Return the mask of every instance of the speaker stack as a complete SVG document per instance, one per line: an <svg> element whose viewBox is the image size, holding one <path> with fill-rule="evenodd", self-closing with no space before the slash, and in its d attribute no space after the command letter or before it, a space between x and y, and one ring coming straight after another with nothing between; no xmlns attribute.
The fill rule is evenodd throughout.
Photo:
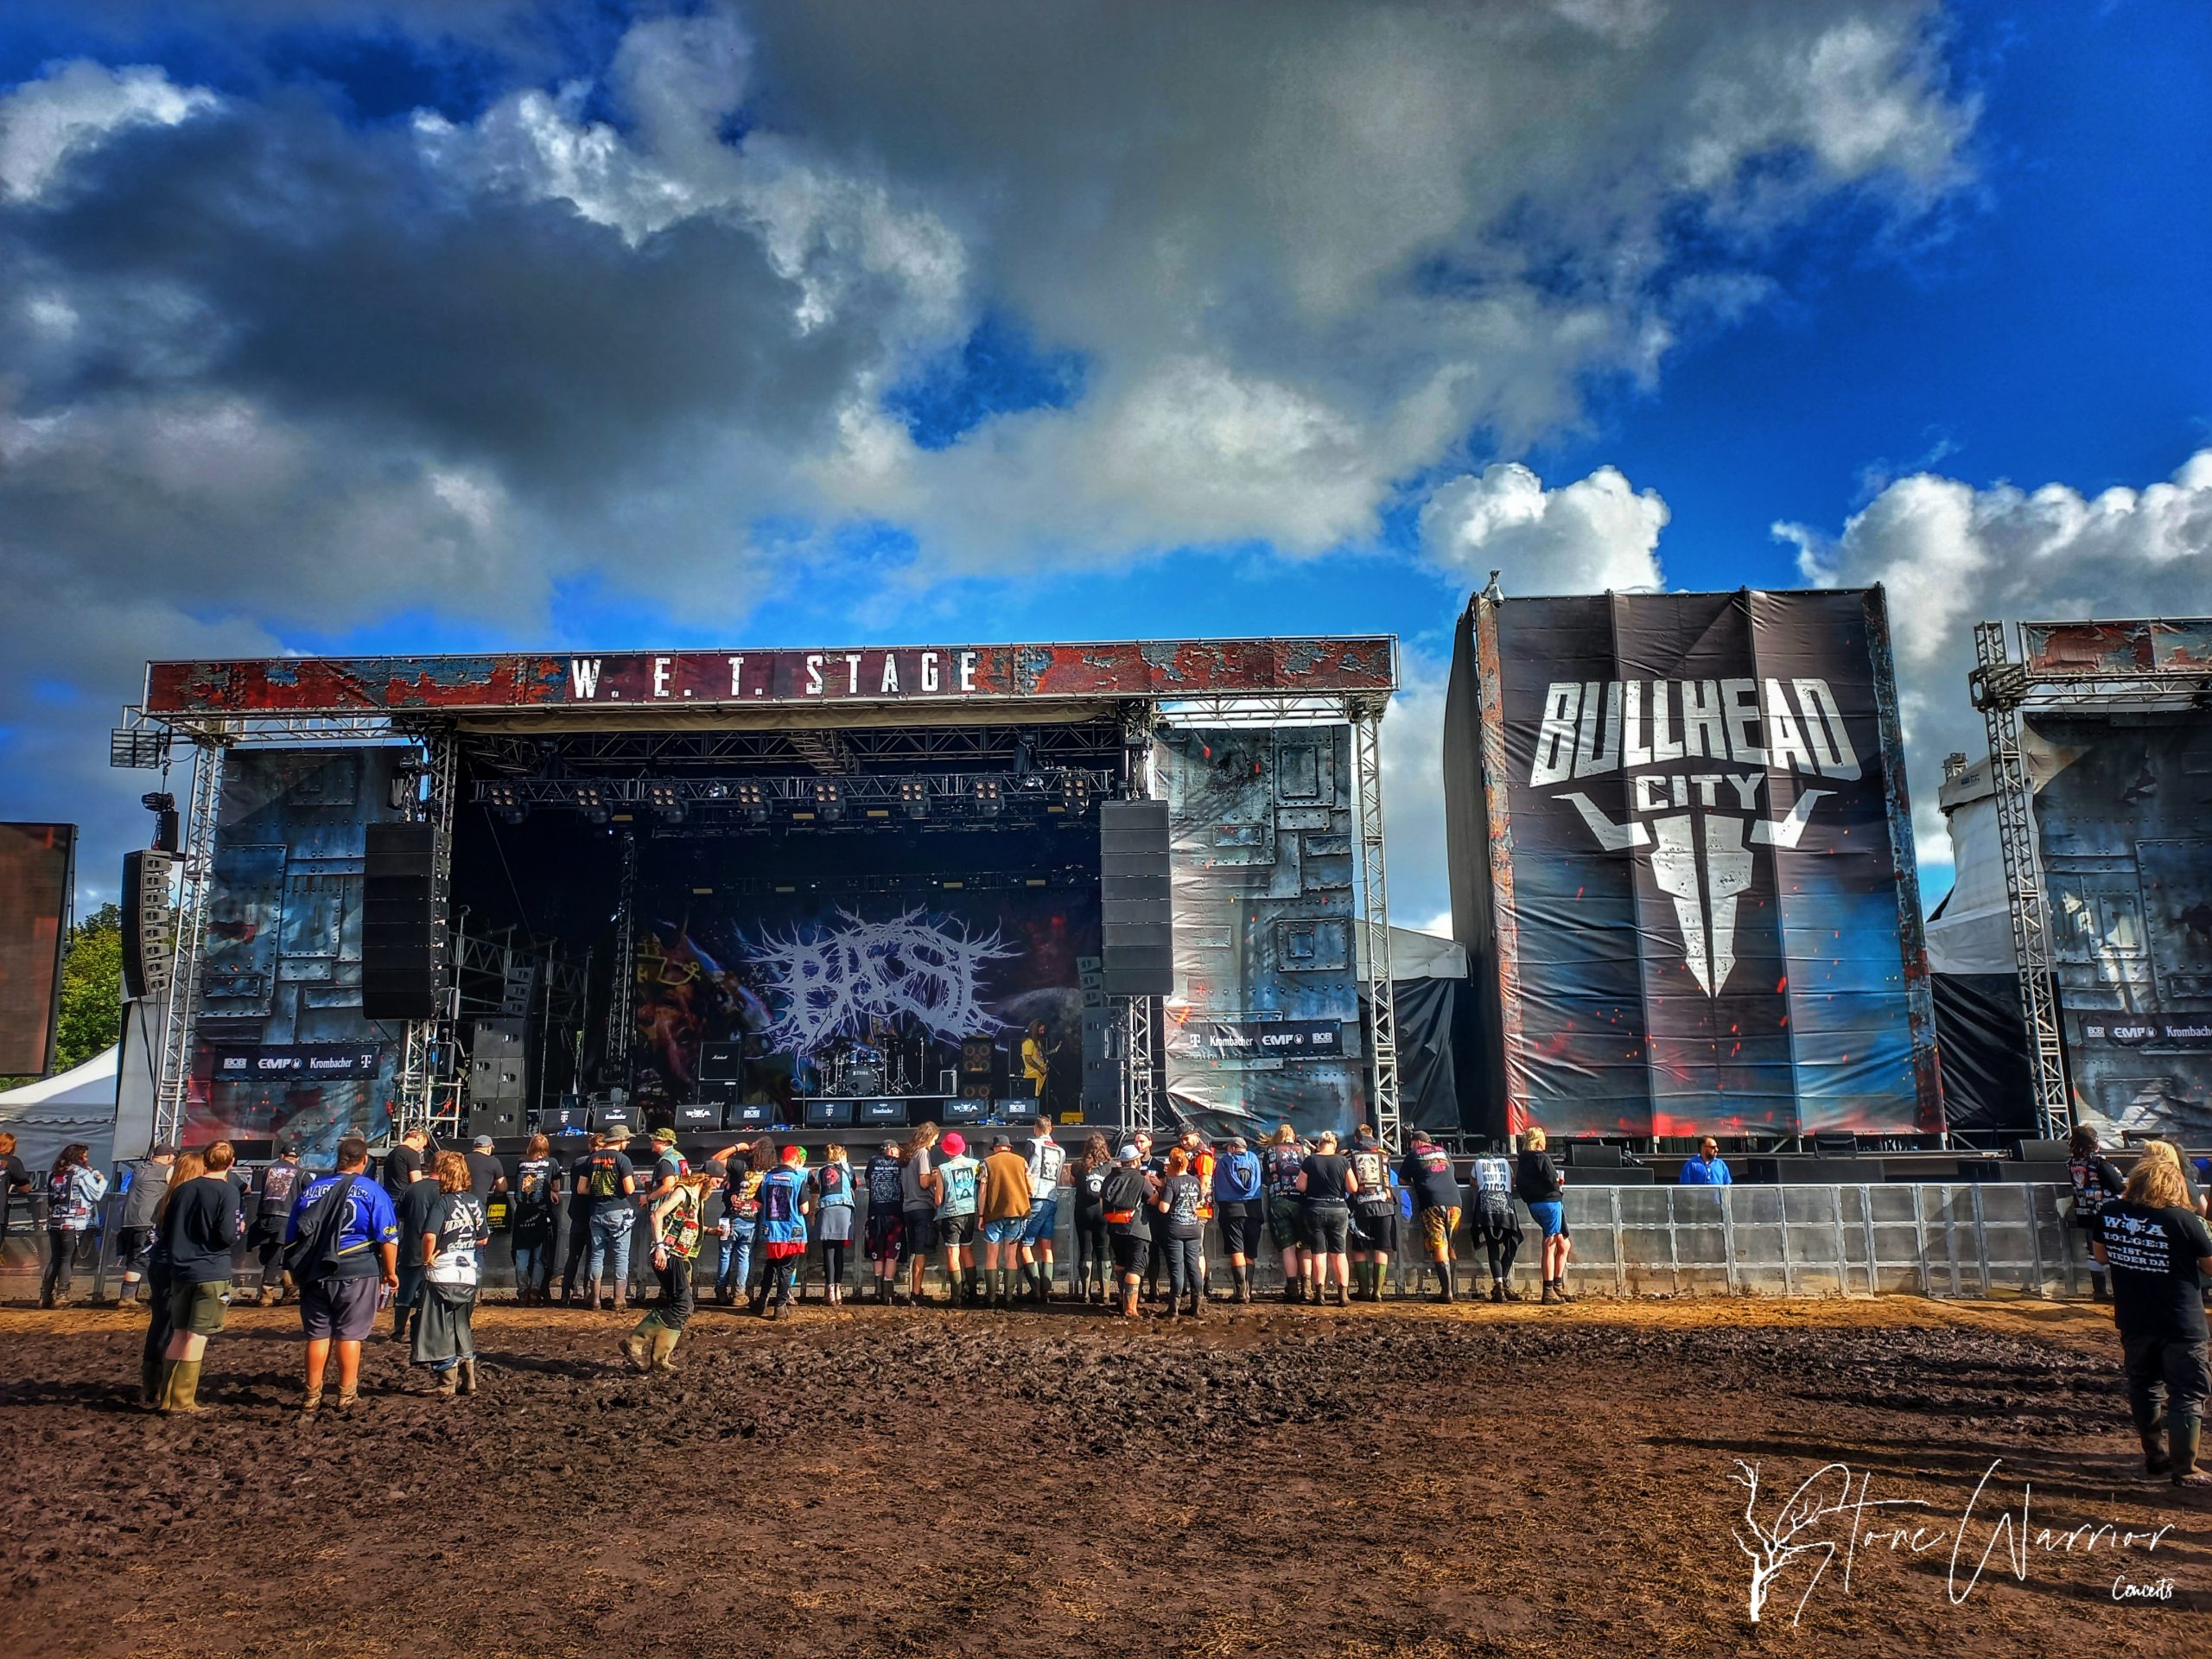
<svg viewBox="0 0 2212 1659"><path fill-rule="evenodd" d="M1108 996L1144 997L1172 995L1173 983L1167 804L1164 801L1124 800L1100 803L1102 896L1102 988Z"/></svg>
<svg viewBox="0 0 2212 1659"><path fill-rule="evenodd" d="M504 1138L522 1134L528 1095L526 1058L526 1020L502 1018L476 1020L471 1041L468 1081L468 1135Z"/></svg>
<svg viewBox="0 0 2212 1659"><path fill-rule="evenodd" d="M962 1039L957 1084L958 1098L988 1101L996 1096L996 1081L1002 1076L1003 1060L995 1043L990 1037L971 1036Z"/></svg>
<svg viewBox="0 0 2212 1659"><path fill-rule="evenodd" d="M173 966L172 938L175 918L169 887L177 860L166 852L134 851L126 855L122 887L122 976L124 999L133 1001L164 997L169 988Z"/></svg>
<svg viewBox="0 0 2212 1659"><path fill-rule="evenodd" d="M438 958L443 929L435 918L433 890L434 828L426 823L374 823L366 827L363 927L363 1016L372 1020L416 1020L435 1019L438 1012Z"/></svg>

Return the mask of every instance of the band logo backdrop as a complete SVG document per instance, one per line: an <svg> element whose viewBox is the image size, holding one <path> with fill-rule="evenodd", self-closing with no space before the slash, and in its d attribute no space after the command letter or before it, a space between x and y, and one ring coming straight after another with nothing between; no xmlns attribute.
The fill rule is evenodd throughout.
<svg viewBox="0 0 2212 1659"><path fill-rule="evenodd" d="M2031 714L2023 721L2066 1053L2076 1116L2111 1131L2169 1135L2198 1145L2212 1134L2212 727L2201 713Z"/></svg>
<svg viewBox="0 0 2212 1659"><path fill-rule="evenodd" d="M1447 710L1446 779L1456 934L1469 945L1493 1052L1491 1122L1516 1131L1532 1119L1555 1131L1649 1136L1706 1133L1910 1132L1940 1128L1931 1017L1883 598L1873 591L1616 595L1481 601L1461 620Z"/></svg>
<svg viewBox="0 0 2212 1659"><path fill-rule="evenodd" d="M75 826L65 824L12 823L0 825L0 1076L42 1076L54 1058L65 923L73 897Z"/></svg>

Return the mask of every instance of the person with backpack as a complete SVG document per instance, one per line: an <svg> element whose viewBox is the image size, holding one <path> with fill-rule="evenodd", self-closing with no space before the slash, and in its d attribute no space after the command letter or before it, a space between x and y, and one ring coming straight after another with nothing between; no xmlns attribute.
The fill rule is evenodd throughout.
<svg viewBox="0 0 2212 1659"><path fill-rule="evenodd" d="M1260 1159L1249 1150L1243 1135L1229 1136L1214 1165L1211 1182L1214 1211L1232 1276L1231 1300L1241 1305L1252 1302L1251 1268L1256 1259L1262 1234L1262 1185Z"/></svg>
<svg viewBox="0 0 2212 1659"><path fill-rule="evenodd" d="M855 1202L854 1176L844 1146L831 1142L825 1148L823 1163L814 1177L816 1211L821 1244L826 1306L841 1306L847 1252L851 1243Z"/></svg>
<svg viewBox="0 0 2212 1659"><path fill-rule="evenodd" d="M1031 1207L1019 1251L1024 1292L1039 1303L1050 1300L1052 1293L1059 1192L1065 1179L1066 1154L1054 1135L1051 1117L1039 1115L1033 1123L1033 1133L1024 1154L1030 1181Z"/></svg>
<svg viewBox="0 0 2212 1659"><path fill-rule="evenodd" d="M311 1180L300 1194L287 1229L286 1268L299 1288L298 1304L305 1341L303 1414L315 1414L323 1402L325 1376L334 1349L339 1363L339 1409L351 1411L357 1406L361 1346L373 1325L379 1294L397 1292L400 1223L387 1190L368 1177L368 1143L359 1134L348 1134L338 1144L334 1173Z"/></svg>
<svg viewBox="0 0 2212 1659"><path fill-rule="evenodd" d="M84 1143L68 1143L58 1153L47 1179L48 1255L38 1301L41 1309L67 1306L74 1262L83 1239L92 1229L99 1206L106 1195L107 1179L89 1163L89 1147Z"/></svg>
<svg viewBox="0 0 2212 1659"><path fill-rule="evenodd" d="M873 1268L876 1302L888 1305L896 1294L903 1302L903 1293L896 1293L897 1267L901 1251L903 1144L895 1139L887 1140L867 1166L868 1205L866 1217L866 1248Z"/></svg>
<svg viewBox="0 0 2212 1659"><path fill-rule="evenodd" d="M943 1156L929 1172L929 1190L935 1205L933 1227L944 1250L944 1265L954 1306L976 1303L978 1271L974 1251L980 1199L981 1165L967 1153L964 1138L956 1131L943 1135Z"/></svg>
<svg viewBox="0 0 2212 1659"><path fill-rule="evenodd" d="M760 1247L766 1265L754 1310L768 1320L780 1319L791 1307L794 1277L807 1247L809 1201L804 1150L795 1144L782 1147L777 1167L762 1180L760 1191Z"/></svg>
<svg viewBox="0 0 2212 1659"><path fill-rule="evenodd" d="M1548 1135L1541 1126L1531 1126L1524 1134L1516 1170L1516 1189L1541 1231L1541 1252L1544 1281L1541 1303L1548 1305L1569 1301L1564 1281L1564 1270L1570 1250L1563 1211L1564 1179L1548 1151Z"/></svg>
<svg viewBox="0 0 2212 1659"><path fill-rule="evenodd" d="M1118 1148L1115 1165L1103 1183L1100 1210L1111 1244L1120 1286L1120 1315L1128 1320L1141 1318L1138 1300L1150 1250L1152 1231L1150 1212L1154 1196L1153 1181L1142 1166L1141 1147L1133 1141Z"/></svg>
<svg viewBox="0 0 2212 1659"><path fill-rule="evenodd" d="M2084 1234L2083 1243L2092 1243L2096 1235L2099 1212L2104 1204L2120 1196L2126 1182L2117 1166L2103 1155L2096 1129L2084 1123L2074 1128L2069 1147L2069 1170L2074 1203L2072 1224ZM2094 1301L2104 1303L2111 1298L2105 1264L2093 1257L2089 1269Z"/></svg>
<svg viewBox="0 0 2212 1659"><path fill-rule="evenodd" d="M759 1192L766 1173L756 1167L751 1150L736 1145L724 1151L723 1211L719 1225L720 1246L715 1299L718 1305L731 1306L747 1290L760 1216Z"/></svg>
<svg viewBox="0 0 2212 1659"><path fill-rule="evenodd" d="M478 1381L472 1320L480 1292L483 1255L489 1243L490 1227L485 1203L476 1196L476 1174L462 1154L448 1151L436 1154L430 1179L438 1192L422 1235L403 1240L403 1248L418 1252L423 1266L421 1311L415 1323L411 1362L432 1370L440 1395L475 1395Z"/></svg>
<svg viewBox="0 0 2212 1659"><path fill-rule="evenodd" d="M631 1135L626 1126L617 1125L608 1131L601 1146L587 1155L578 1166L588 1206L588 1306L596 1312L607 1307L605 1290L610 1281L613 1299L618 1306L623 1298L621 1281L634 1215L635 1172L626 1149Z"/></svg>
<svg viewBox="0 0 2212 1659"><path fill-rule="evenodd" d="M526 1153L518 1167L508 1213L517 1302L525 1306L541 1304L547 1300L552 1251L562 1205L557 1192L557 1172L550 1157ZM543 1136L534 1138L534 1144L543 1144Z"/></svg>
<svg viewBox="0 0 2212 1659"><path fill-rule="evenodd" d="M682 1333L696 1308L695 1265L702 1234L702 1218L710 1178L708 1173L687 1171L647 1212L650 1262L661 1283L662 1297L622 1343L624 1359L637 1370L666 1373L677 1370L673 1357Z"/></svg>
<svg viewBox="0 0 2212 1659"><path fill-rule="evenodd" d="M156 1391L159 1409L167 1416L203 1412L197 1395L207 1342L224 1329L226 1299L231 1287L232 1252L237 1240L236 1204L228 1174L236 1160L231 1142L218 1141L202 1151L199 1174L172 1179L159 1223L160 1248L167 1269L167 1336Z"/></svg>
<svg viewBox="0 0 2212 1659"><path fill-rule="evenodd" d="M260 1271L257 1306L274 1306L283 1300L286 1285L282 1259L292 1206L308 1178L301 1163L302 1150L296 1141L288 1139L278 1150L278 1158L262 1171L247 1241L257 1256Z"/></svg>
<svg viewBox="0 0 2212 1659"><path fill-rule="evenodd" d="M1264 1142L1261 1156L1268 1230L1280 1257L1285 1282L1281 1300L1293 1305L1305 1300L1302 1255L1305 1243L1304 1214L1300 1179L1306 1152L1294 1127L1284 1122Z"/></svg>
<svg viewBox="0 0 2212 1659"><path fill-rule="evenodd" d="M1351 1200L1351 1257L1355 1281L1354 1299L1380 1303L1391 1256L1395 1249L1399 1210L1391 1169L1375 1129L1363 1122L1354 1129L1348 1157L1359 1188Z"/></svg>
<svg viewBox="0 0 2212 1659"><path fill-rule="evenodd" d="M1415 1216L1440 1286L1433 1300L1447 1304L1456 1300L1455 1273L1452 1255L1452 1240L1460 1217L1457 1177L1452 1158L1425 1129L1414 1129L1399 1173L1402 1185L1412 1196Z"/></svg>

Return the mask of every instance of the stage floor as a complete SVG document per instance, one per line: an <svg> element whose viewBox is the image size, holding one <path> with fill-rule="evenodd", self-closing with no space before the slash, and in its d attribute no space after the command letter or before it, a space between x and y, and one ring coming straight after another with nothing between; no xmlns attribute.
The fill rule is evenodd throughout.
<svg viewBox="0 0 2212 1659"><path fill-rule="evenodd" d="M474 1401L426 1398L388 1343L372 1345L362 1414L298 1423L293 1312L238 1310L210 1354L214 1418L173 1424L129 1410L137 1323L121 1313L0 1313L0 1431L12 1449L0 1650L59 1656L570 1654L1115 1656L1722 1656L1766 1649L1745 1619L1750 1564L1730 1538L1745 1510L1738 1461L1759 1465L1764 1519L1821 1465L1842 1459L1917 1525L1955 1528L1993 1459L1955 1588L2030 1481L2035 1527L2180 1525L2155 1550L2030 1551L2024 1585L1995 1556L1960 1605L1947 1597L1948 1543L1918 1554L1861 1543L1847 1586L1836 1561L1787 1629L1812 1563L1776 1581L1767 1634L1822 1656L2202 1652L2212 1581L2207 1510L2139 1478L2108 1321L2082 1306L1952 1306L1897 1297L1877 1301L1215 1310L1202 1325L1131 1325L1073 1306L1007 1314L810 1308L783 1325L704 1308L677 1377L643 1379L612 1364L621 1318L487 1307L479 1319L488 1390ZM2114 1577L2174 1587L2171 1601L2113 1603Z"/></svg>

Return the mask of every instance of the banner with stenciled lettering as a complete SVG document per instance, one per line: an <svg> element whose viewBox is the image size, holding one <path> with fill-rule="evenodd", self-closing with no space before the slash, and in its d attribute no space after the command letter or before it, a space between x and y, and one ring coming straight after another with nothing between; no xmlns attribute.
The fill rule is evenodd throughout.
<svg viewBox="0 0 2212 1659"><path fill-rule="evenodd" d="M1478 606L1462 627L1452 696L1477 717L1449 722L1446 792L1479 797L1452 810L1455 912L1494 1007L1501 1120L1577 1134L1907 1132L1939 1127L1933 1037L1886 630L1879 590L1847 592L1630 594L1510 600Z"/></svg>

